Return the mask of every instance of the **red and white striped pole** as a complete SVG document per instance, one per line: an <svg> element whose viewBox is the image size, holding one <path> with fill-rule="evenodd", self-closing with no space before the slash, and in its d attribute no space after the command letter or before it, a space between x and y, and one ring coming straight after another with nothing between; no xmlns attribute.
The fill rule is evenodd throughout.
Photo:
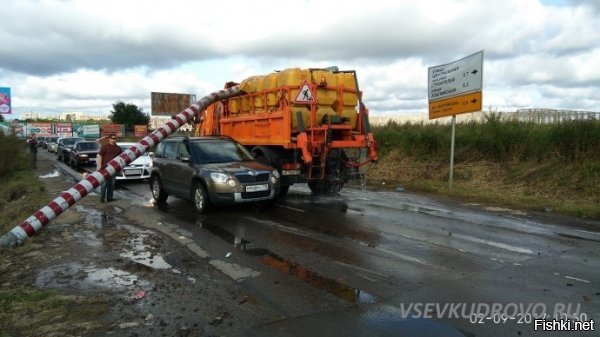
<svg viewBox="0 0 600 337"><path fill-rule="evenodd" d="M0 238L0 249L4 248L13 247L22 243L28 238L36 234L51 221L78 201L87 195L138 157L142 155L149 148L155 145L189 121L193 120L197 113L205 109L214 102L237 96L241 94L238 86L228 89L217 91L206 96L175 116L166 123L112 160L108 162L106 168L95 171L53 200L49 204L38 211Z"/></svg>

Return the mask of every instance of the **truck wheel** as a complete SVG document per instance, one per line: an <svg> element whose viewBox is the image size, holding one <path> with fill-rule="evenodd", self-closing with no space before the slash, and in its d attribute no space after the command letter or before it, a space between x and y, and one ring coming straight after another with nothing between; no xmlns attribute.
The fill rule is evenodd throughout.
<svg viewBox="0 0 600 337"><path fill-rule="evenodd" d="M337 194L342 188L347 179L346 169L343 162L347 161L347 157L344 151L339 149L334 149L329 152L326 161L325 177L320 180L309 181L308 185L312 193L318 195L320 194L331 195Z"/></svg>
<svg viewBox="0 0 600 337"><path fill-rule="evenodd" d="M153 198L158 202L164 202L168 199L168 194L164 191L161 180L159 176L156 175L151 178L150 185L152 193Z"/></svg>
<svg viewBox="0 0 600 337"><path fill-rule="evenodd" d="M210 203L205 188L199 183L195 183L192 188L192 201L194 205L196 212L201 214L206 213L209 209Z"/></svg>
<svg viewBox="0 0 600 337"><path fill-rule="evenodd" d="M334 184L330 183L325 177L325 180L317 181L312 181L308 182L308 186L311 191L314 195L334 195L338 193L342 189L343 185L342 183Z"/></svg>

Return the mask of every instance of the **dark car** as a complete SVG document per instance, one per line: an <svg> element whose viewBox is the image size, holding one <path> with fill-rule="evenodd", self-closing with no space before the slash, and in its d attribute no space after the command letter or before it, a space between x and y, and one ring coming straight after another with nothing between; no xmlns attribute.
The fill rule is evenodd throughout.
<svg viewBox="0 0 600 337"><path fill-rule="evenodd" d="M62 137L57 140L57 159L60 161L68 162L70 156L70 152L73 147L77 142L83 141L86 139L79 137Z"/></svg>
<svg viewBox="0 0 600 337"><path fill-rule="evenodd" d="M206 212L212 204L232 204L250 202L274 200L278 193L280 184L280 177L278 171L272 167L254 160L251 154L239 143L228 137L174 137L163 140L157 147L153 157L153 168L150 180L150 186L154 199L159 202L164 202L170 194L192 201L197 212L202 213Z"/></svg>
<svg viewBox="0 0 600 337"><path fill-rule="evenodd" d="M37 147L45 148L46 146L47 138L49 137L43 136L39 136L41 137L37 137Z"/></svg>
<svg viewBox="0 0 600 337"><path fill-rule="evenodd" d="M92 141L81 141L76 143L71 150L68 162L70 166L78 170L80 166L87 165L96 164L96 157L100 149L99 143Z"/></svg>

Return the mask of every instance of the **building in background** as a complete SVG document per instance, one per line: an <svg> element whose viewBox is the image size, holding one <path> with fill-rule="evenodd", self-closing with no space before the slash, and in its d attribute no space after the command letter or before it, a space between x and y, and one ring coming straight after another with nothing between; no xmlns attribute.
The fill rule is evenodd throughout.
<svg viewBox="0 0 600 337"><path fill-rule="evenodd" d="M35 112L28 112L24 113L21 113L19 119L24 120L30 119L31 120L40 119L41 117L39 113Z"/></svg>

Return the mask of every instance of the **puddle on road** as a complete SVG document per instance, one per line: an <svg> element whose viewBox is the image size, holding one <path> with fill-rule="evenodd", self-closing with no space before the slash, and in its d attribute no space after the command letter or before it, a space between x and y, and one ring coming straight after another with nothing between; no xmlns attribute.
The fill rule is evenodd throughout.
<svg viewBox="0 0 600 337"><path fill-rule="evenodd" d="M98 288L109 289L117 291L149 287L150 283L145 280L141 280L135 273L141 265L148 270L165 269L171 269L175 272L173 268L160 254L154 253L157 249L151 238L152 233L147 231L141 231L133 227L125 225L116 225L115 229L129 232L126 246L112 248L121 250L120 257L125 258L133 262L133 268L131 263L127 264L125 270L113 266L109 267L100 267L93 265L87 265L77 262L55 265L42 270L37 273L35 283L39 288L63 288L81 290L86 290ZM112 244L99 238L100 232L104 232L105 228L101 231L84 230L73 233L73 236L84 242L89 246L100 246L107 245L108 249ZM91 218L98 214L90 214ZM196 280L189 280L192 284Z"/></svg>
<svg viewBox="0 0 600 337"><path fill-rule="evenodd" d="M59 177L61 175L59 171L59 170L55 169L52 173L48 173L43 175L41 175L38 177L44 179L46 178L50 178Z"/></svg>
<svg viewBox="0 0 600 337"><path fill-rule="evenodd" d="M231 244L236 248L252 256L260 256L260 262L288 275L292 275L315 288L324 290L344 300L354 303L372 303L376 301L374 296L359 289L351 287L339 281L325 277L308 269L302 265L281 257L264 248L255 248L251 247L251 243L240 236L233 234L219 226L205 223L198 223L198 226L206 230L219 237L223 240Z"/></svg>
<svg viewBox="0 0 600 337"><path fill-rule="evenodd" d="M272 253L261 257L260 262L278 270L283 273L294 276L315 288L324 290L344 300L355 303L374 303L376 298L372 295L358 289L350 287L343 283L329 278L324 277L308 269L303 266L288 259L283 258Z"/></svg>
<svg viewBox="0 0 600 337"><path fill-rule="evenodd" d="M165 261L162 255L153 253L152 251L152 247L145 243L146 239L149 237L149 233L143 231L135 234L135 236L130 242L133 246L131 250L121 253L120 256L128 259L132 261L146 266L155 269L170 269L174 267Z"/></svg>
<svg viewBox="0 0 600 337"><path fill-rule="evenodd" d="M153 252L157 250L155 246L147 244L152 233L151 232L137 229L131 226L117 225L117 219L110 215L108 211L101 211L82 205L77 205L73 208L80 213L85 214L85 223L98 229L104 230L117 229L123 229L130 233L132 238L128 240L131 247L123 247L124 251L119 255L136 263L155 269L169 269L173 268L170 264L165 261L162 255ZM82 241L89 246L101 246L105 243L98 238L98 234L89 230L83 230L73 233L74 237ZM113 207L110 213L119 214L122 210L118 207Z"/></svg>
<svg viewBox="0 0 600 337"><path fill-rule="evenodd" d="M74 233L73 232L73 237L81 241L88 246L97 247L98 247L102 246L102 242L94 232L86 230L82 230L84 231L78 231Z"/></svg>
<svg viewBox="0 0 600 337"><path fill-rule="evenodd" d="M48 267L38 272L35 282L36 286L42 288L64 288L80 290L87 290L91 288L99 288L117 290L124 290L132 288L147 287L149 283L128 272L110 267L108 268L102 268L94 266L84 266L80 263L75 262Z"/></svg>
<svg viewBox="0 0 600 337"><path fill-rule="evenodd" d="M368 330L377 333L377 335L407 337L411 336L430 337L436 337L440 336L449 337L465 337L464 333L453 326L443 323L437 322L431 319L425 318L406 317L406 313L402 313L402 310L388 305L370 307L363 315L357 323L362 327L368 327Z"/></svg>
<svg viewBox="0 0 600 337"><path fill-rule="evenodd" d="M85 214L85 223L93 226L99 229L104 227L108 222L108 216L106 212L101 212L96 209L82 205L73 205L74 210L80 213Z"/></svg>

